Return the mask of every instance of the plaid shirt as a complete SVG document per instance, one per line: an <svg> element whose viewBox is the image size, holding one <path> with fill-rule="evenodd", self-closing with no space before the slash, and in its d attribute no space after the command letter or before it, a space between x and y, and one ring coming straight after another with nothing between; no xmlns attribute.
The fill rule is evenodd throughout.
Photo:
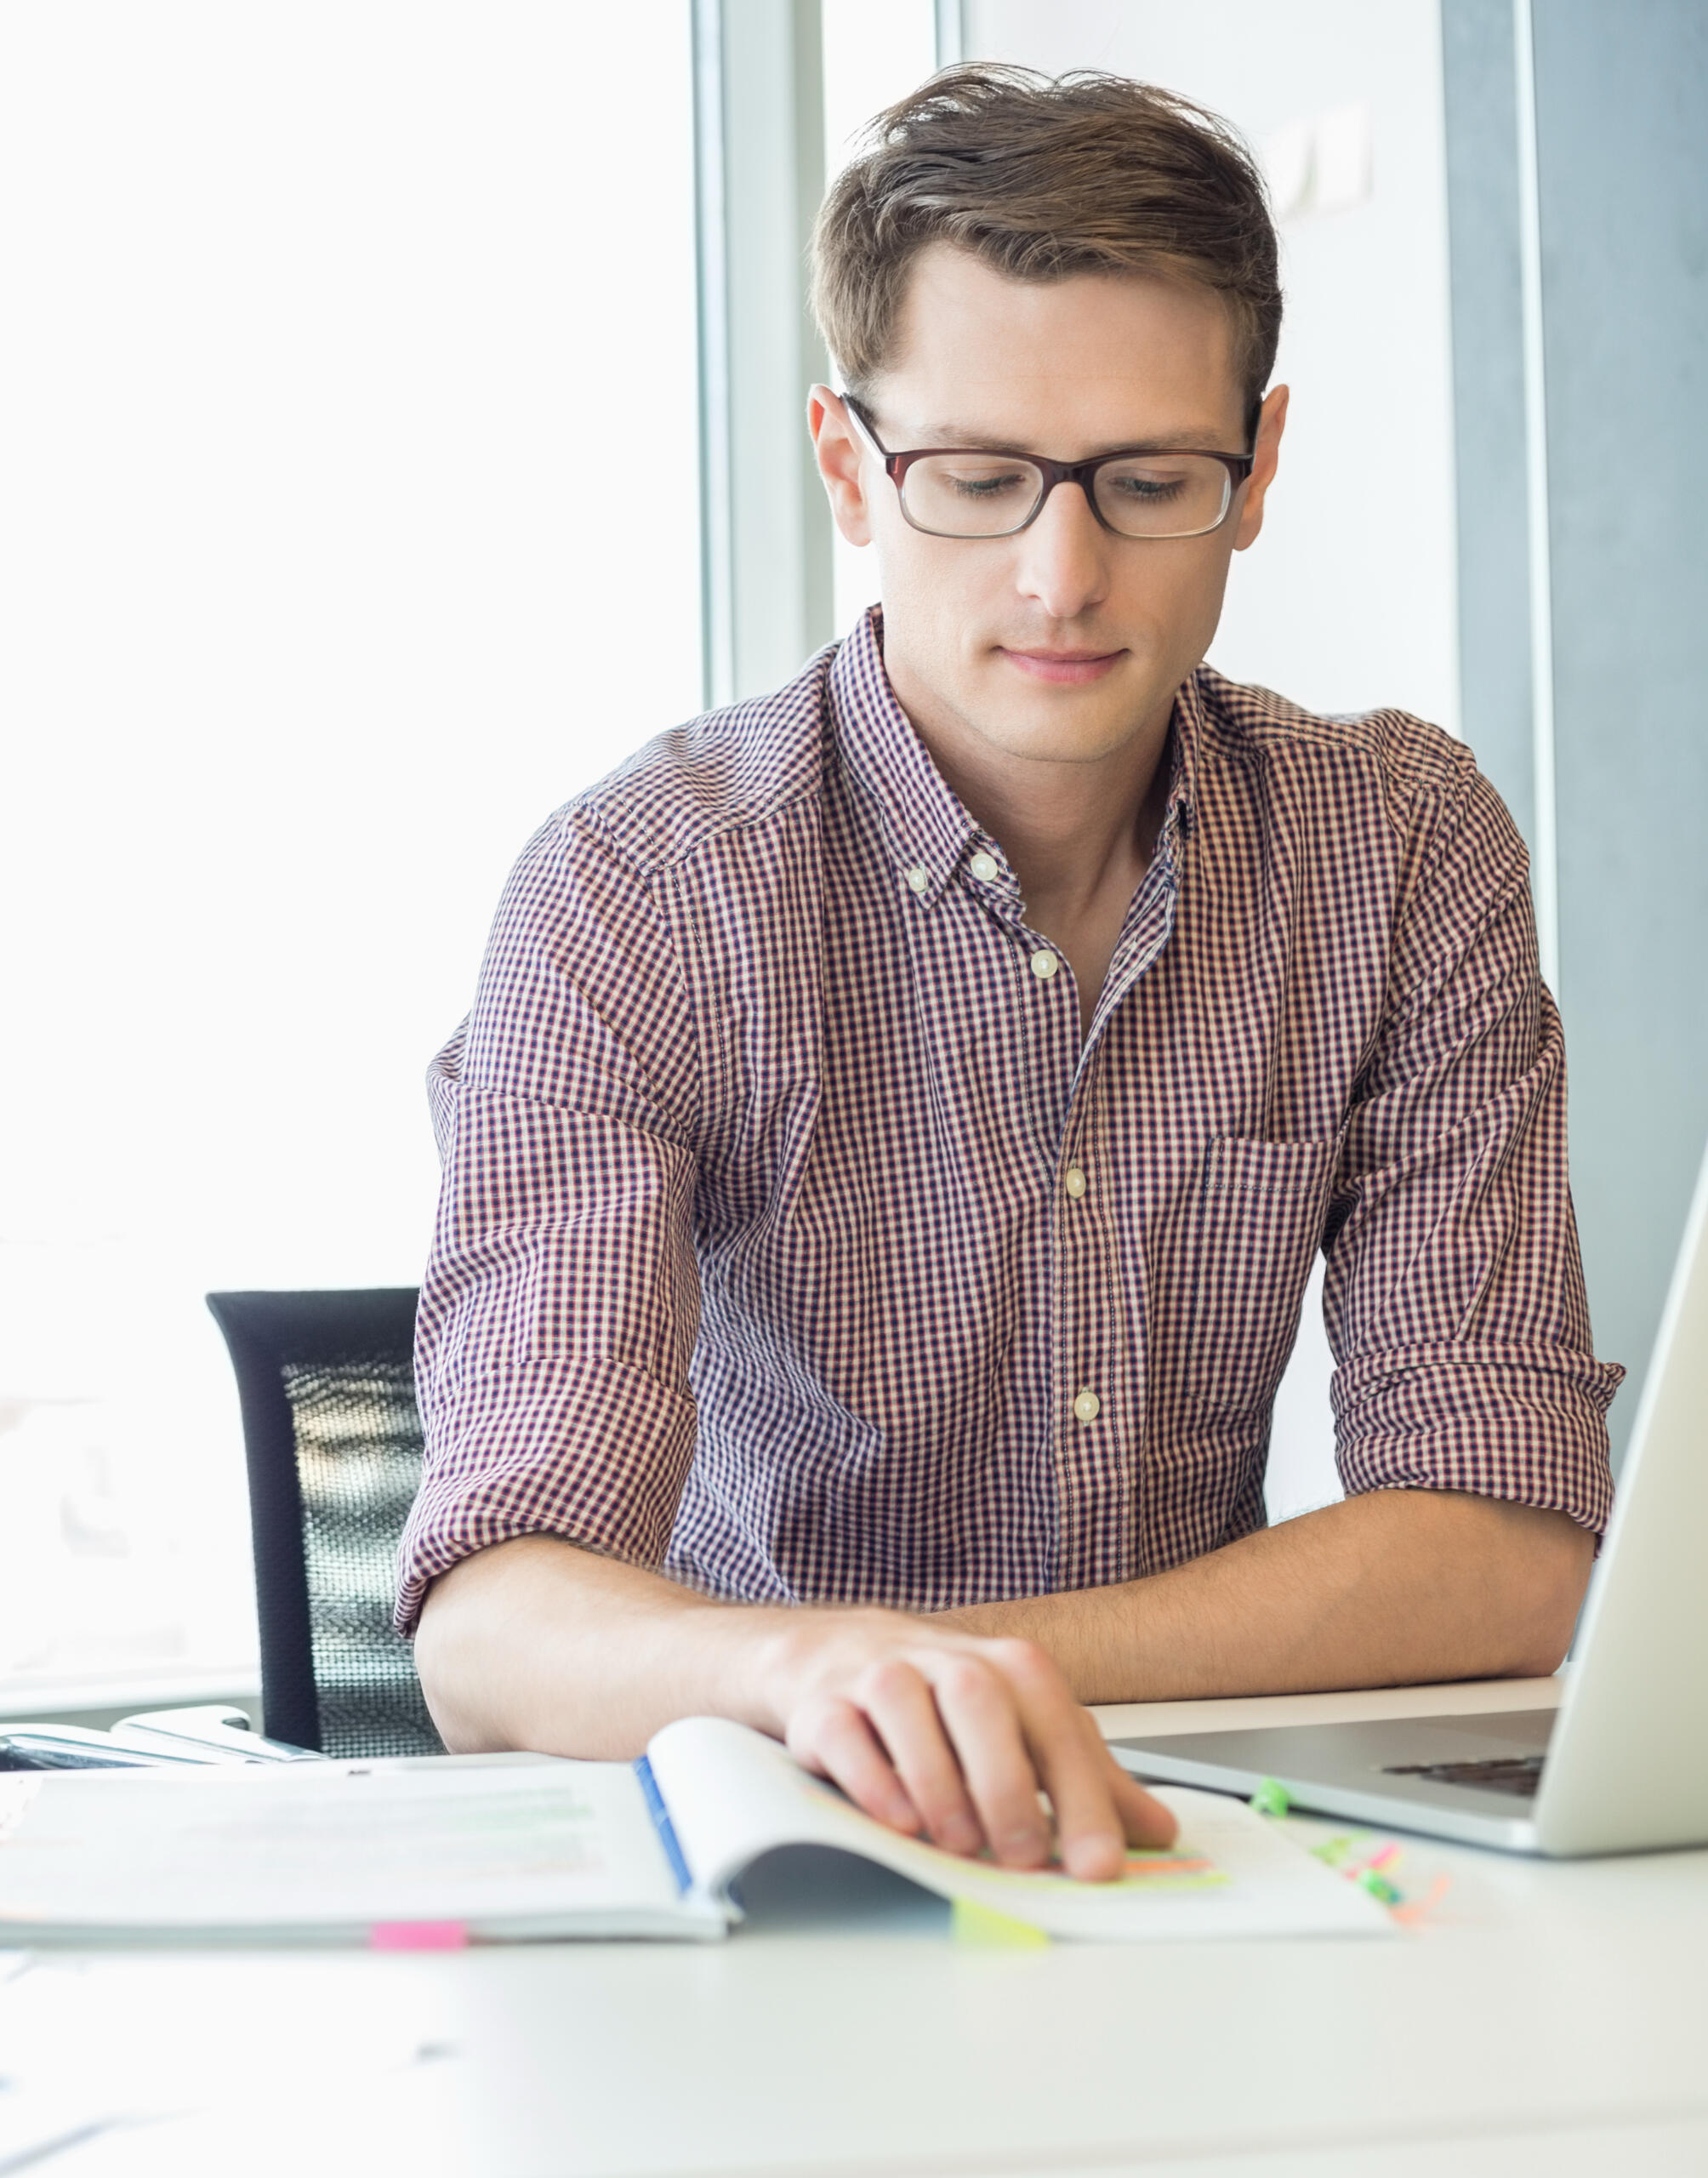
<svg viewBox="0 0 1708 2178"><path fill-rule="evenodd" d="M937 772L889 687L875 613L784 689L668 733L550 818L525 851L499 908L473 1011L431 1076L446 1173L418 1341L427 1467L404 1542L398 1622L411 1626L430 1578L468 1552L544 1531L727 1598L936 1607L1117 1582L1176 1565L1260 1527L1272 1405L1318 1248L1324 1248L1339 1465L1346 1490L1450 1487L1558 1509L1598 1531L1611 1502L1604 1414L1622 1372L1594 1360L1567 1177L1564 1055L1557 1013L1539 978L1523 847L1466 748L1402 713L1324 719L1200 667L1176 701L1167 808L1152 864L1132 899L1088 1036L1068 963L1028 919L1015 874Z"/></svg>

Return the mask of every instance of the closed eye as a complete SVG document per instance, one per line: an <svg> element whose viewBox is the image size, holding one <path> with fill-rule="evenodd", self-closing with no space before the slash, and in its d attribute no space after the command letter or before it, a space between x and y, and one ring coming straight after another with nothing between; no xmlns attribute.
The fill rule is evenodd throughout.
<svg viewBox="0 0 1708 2178"><path fill-rule="evenodd" d="M1146 505L1165 504L1181 496L1186 487L1185 480L1180 477L1168 478L1118 471L1106 472L1103 481L1104 490L1121 497Z"/></svg>
<svg viewBox="0 0 1708 2178"><path fill-rule="evenodd" d="M942 479L961 499L986 499L1018 490L1034 488L1034 481L1029 470L964 473L948 470L939 472Z"/></svg>

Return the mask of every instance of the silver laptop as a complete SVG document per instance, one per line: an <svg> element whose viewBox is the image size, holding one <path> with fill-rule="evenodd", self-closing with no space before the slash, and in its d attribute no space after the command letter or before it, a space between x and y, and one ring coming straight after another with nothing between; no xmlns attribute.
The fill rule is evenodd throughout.
<svg viewBox="0 0 1708 2178"><path fill-rule="evenodd" d="M1302 1725L1114 1740L1111 1750L1140 1777L1247 1793L1272 1777L1301 1808L1511 1850L1563 1856L1708 1844L1708 1157L1704 1160L1614 1503L1559 1708L1355 1724Z"/></svg>

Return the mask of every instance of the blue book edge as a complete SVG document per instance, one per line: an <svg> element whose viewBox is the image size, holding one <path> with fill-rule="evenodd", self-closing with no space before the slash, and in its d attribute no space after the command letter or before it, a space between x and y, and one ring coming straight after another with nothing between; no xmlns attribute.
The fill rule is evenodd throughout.
<svg viewBox="0 0 1708 2178"><path fill-rule="evenodd" d="M677 1882L680 1893L686 1894L692 1886L692 1879L675 1833L669 1812L659 1789L648 1758L643 1755L633 1765L655 1827Z"/></svg>

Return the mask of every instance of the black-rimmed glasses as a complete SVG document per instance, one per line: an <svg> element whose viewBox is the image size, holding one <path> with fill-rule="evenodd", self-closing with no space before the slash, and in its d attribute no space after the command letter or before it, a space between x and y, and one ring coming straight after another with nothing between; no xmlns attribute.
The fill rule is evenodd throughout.
<svg viewBox="0 0 1708 2178"><path fill-rule="evenodd" d="M936 536L985 539L1015 534L1035 519L1056 485L1069 482L1080 486L1095 516L1106 530L1124 538L1159 539L1196 537L1215 530L1227 516L1235 490L1252 471L1253 457L1210 450L1130 448L1075 464L1002 449L925 448L892 453L878 440L874 422L852 396L841 396L850 416L897 488L903 516L914 529Z"/></svg>

